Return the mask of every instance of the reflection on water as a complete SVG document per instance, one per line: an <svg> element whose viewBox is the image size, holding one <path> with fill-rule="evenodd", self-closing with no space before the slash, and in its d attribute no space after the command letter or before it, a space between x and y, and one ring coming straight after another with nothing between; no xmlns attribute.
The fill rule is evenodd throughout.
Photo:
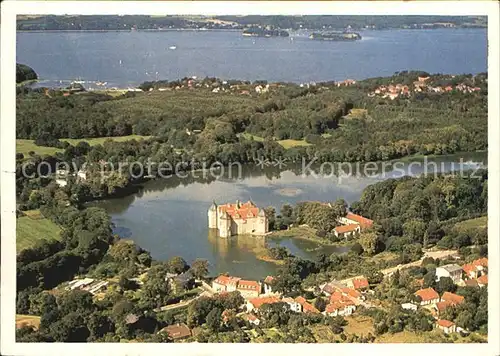
<svg viewBox="0 0 500 356"><path fill-rule="evenodd" d="M331 175L324 170L322 175L316 175L320 168L307 175L302 175L302 165L288 166L286 170L272 169L262 169L258 167L243 167L241 177L231 176L228 171L220 178L196 177L159 179L145 183L143 188L137 193L126 197L95 202L90 205L100 206L109 212L115 225L115 232L124 237L130 237L140 246L151 252L153 258L163 260L176 256L181 256L190 262L197 258L209 259L211 273L227 272L251 278L260 278L275 272L277 265L257 259L255 251L264 248L265 240L254 237L239 236L228 239L219 238L207 228L207 211L213 200L219 203L251 200L260 207L274 206L278 210L285 203L291 204L306 200L333 201L341 197L350 203L358 199L366 186L391 177L398 177L406 174L417 175L422 174L425 169L422 159L404 160L401 172L397 171L396 162L373 165L379 167L367 174L357 174L349 177L339 173ZM267 239L271 246L281 245L286 247L295 255L305 258L314 258L320 251L328 254L345 252L346 247L320 246L313 242L296 239ZM479 165L487 166L486 153L471 153L433 159L430 163L438 165L430 168L440 171L449 171L458 167L454 162L465 161L464 168L473 168ZM422 164L410 166L414 162Z"/></svg>

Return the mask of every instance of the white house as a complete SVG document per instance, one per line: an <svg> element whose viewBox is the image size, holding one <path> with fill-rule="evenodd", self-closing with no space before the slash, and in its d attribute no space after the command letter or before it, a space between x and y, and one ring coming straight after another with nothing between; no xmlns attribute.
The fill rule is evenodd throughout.
<svg viewBox="0 0 500 356"><path fill-rule="evenodd" d="M272 286L274 279L275 278L271 276L267 276L264 280L263 286L264 288L264 294L268 294L272 293Z"/></svg>
<svg viewBox="0 0 500 356"><path fill-rule="evenodd" d="M446 334L448 334L456 332L456 324L453 323L453 322L446 320L437 320L436 324L439 329L444 330L442 331Z"/></svg>
<svg viewBox="0 0 500 356"><path fill-rule="evenodd" d="M426 305L435 304L439 302L440 300L439 294L432 288L425 288L427 289L422 289L415 292L415 295L420 297L421 299L420 305Z"/></svg>
<svg viewBox="0 0 500 356"><path fill-rule="evenodd" d="M452 279L454 283L457 283L462 280L462 267L456 264L447 264L449 265L441 266L436 268L436 281L438 281L443 277L448 277Z"/></svg>
<svg viewBox="0 0 500 356"><path fill-rule="evenodd" d="M282 301L286 303L290 306L290 310L294 311L295 312L302 312L302 305L292 298L286 297L288 298L283 298Z"/></svg>
<svg viewBox="0 0 500 356"><path fill-rule="evenodd" d="M417 305L412 303L404 303L402 304L401 305L402 309L406 310L410 310L415 311L417 310Z"/></svg>

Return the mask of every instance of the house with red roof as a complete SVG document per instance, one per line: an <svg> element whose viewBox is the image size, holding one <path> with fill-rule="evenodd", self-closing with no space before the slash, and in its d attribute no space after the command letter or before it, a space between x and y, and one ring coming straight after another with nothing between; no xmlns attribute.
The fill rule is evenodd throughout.
<svg viewBox="0 0 500 356"><path fill-rule="evenodd" d="M260 283L256 281L246 280L240 279L237 284L236 290L239 291L243 298L247 299L251 298L255 298L259 296L261 292L261 287Z"/></svg>
<svg viewBox="0 0 500 356"><path fill-rule="evenodd" d="M441 298L442 303L443 301L451 303L453 305L458 305L464 302L464 297L450 292L444 292Z"/></svg>
<svg viewBox="0 0 500 356"><path fill-rule="evenodd" d="M256 315L252 314L244 314L246 315L246 319L252 324L258 326L260 324L260 320Z"/></svg>
<svg viewBox="0 0 500 356"><path fill-rule="evenodd" d="M323 313L324 315L335 316L347 316L352 314L356 309L356 308L355 304L351 301L347 299L346 300L340 301L331 301L326 307L324 312Z"/></svg>
<svg viewBox="0 0 500 356"><path fill-rule="evenodd" d="M437 328L441 329L444 333L448 334L456 332L456 327L455 323L452 322L447 320L441 319L439 320L437 320L436 324Z"/></svg>
<svg viewBox="0 0 500 356"><path fill-rule="evenodd" d="M219 237L229 237L233 235L245 234L256 235L265 235L268 231L268 219L265 213L264 209L258 208L253 202L241 203L237 200L236 204L227 203L219 206L214 202L208 210L208 223L209 229L216 229Z"/></svg>
<svg viewBox="0 0 500 356"><path fill-rule="evenodd" d="M344 225L346 225L355 224L360 226L361 230L366 229L367 229L373 226L373 220L368 219L360 215L355 214L349 211L345 217L341 217L339 218L339 222Z"/></svg>
<svg viewBox="0 0 500 356"><path fill-rule="evenodd" d="M258 297L261 293L262 288L260 283L256 281L248 280L244 280L238 277L220 275L212 281L212 289L217 292L220 293L238 291L245 299L254 298Z"/></svg>
<svg viewBox="0 0 500 356"><path fill-rule="evenodd" d="M160 330L158 333L165 332L174 340L177 340L187 338L191 336L191 330L184 324L177 324L175 325L170 325Z"/></svg>
<svg viewBox="0 0 500 356"><path fill-rule="evenodd" d="M257 310L266 304L272 304L281 302L281 301L278 297L272 296L266 296L268 297L263 297L253 298L247 301L247 311L250 312L252 311Z"/></svg>
<svg viewBox="0 0 500 356"><path fill-rule="evenodd" d="M363 291L369 289L369 283L367 279L368 278L362 277L361 278L357 278L349 280L347 284L348 284L348 287L352 288L359 291Z"/></svg>
<svg viewBox="0 0 500 356"><path fill-rule="evenodd" d="M488 263L488 259L486 258L483 258L475 260L474 261L468 264L464 264L462 267L463 271L464 271L467 278L472 279L477 278L482 275L487 274Z"/></svg>
<svg viewBox="0 0 500 356"><path fill-rule="evenodd" d="M305 298L301 296L299 296L295 298L295 301L301 305L302 307L302 312L307 313L320 313L320 311L311 304L308 302L307 302Z"/></svg>
<svg viewBox="0 0 500 356"><path fill-rule="evenodd" d="M483 287L488 285L488 276L489 275L485 274L476 279L479 287Z"/></svg>
<svg viewBox="0 0 500 356"><path fill-rule="evenodd" d="M336 237L342 236L343 237L352 236L361 231L360 225L358 224L349 224L347 225L341 225L334 228L333 232Z"/></svg>
<svg viewBox="0 0 500 356"><path fill-rule="evenodd" d="M420 297L421 301L420 300L420 305L424 305L435 304L439 302L440 300L439 294L432 288L424 288L426 289L421 289L416 292L415 293L416 296Z"/></svg>
<svg viewBox="0 0 500 356"><path fill-rule="evenodd" d="M221 275L219 275L216 279L212 281L212 289L213 289L217 292L229 292L236 291L238 283L239 279L241 278L236 277Z"/></svg>

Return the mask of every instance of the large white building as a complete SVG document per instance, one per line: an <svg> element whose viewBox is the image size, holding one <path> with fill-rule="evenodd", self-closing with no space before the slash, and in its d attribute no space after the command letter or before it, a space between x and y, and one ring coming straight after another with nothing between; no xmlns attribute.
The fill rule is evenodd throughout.
<svg viewBox="0 0 500 356"><path fill-rule="evenodd" d="M241 204L238 200L235 204L231 204L217 205L214 201L208 212L208 224L210 229L217 229L218 236L223 237L229 237L233 235L247 234L256 235L265 235L268 231L268 219L263 209L257 208L251 201Z"/></svg>
<svg viewBox="0 0 500 356"><path fill-rule="evenodd" d="M449 265L441 266L436 268L436 281L438 281L443 277L448 277L452 279L454 283L456 283L462 280L462 274L463 270L462 269L459 265L455 264L447 264Z"/></svg>

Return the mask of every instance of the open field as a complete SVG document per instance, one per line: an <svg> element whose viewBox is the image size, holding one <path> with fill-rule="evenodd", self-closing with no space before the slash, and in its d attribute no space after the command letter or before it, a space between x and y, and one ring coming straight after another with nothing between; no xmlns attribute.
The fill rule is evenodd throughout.
<svg viewBox="0 0 500 356"><path fill-rule="evenodd" d="M63 151L62 150L54 147L49 147L39 146L35 145L33 140L17 139L16 142L16 153L22 153L25 157L28 156L30 151L32 151L40 155L53 155L57 152Z"/></svg>
<svg viewBox="0 0 500 356"><path fill-rule="evenodd" d="M53 155L58 152L62 152L63 150L58 148L52 147L39 146L34 143L34 140L16 139L16 152L21 153L25 156L28 156L30 151L32 151L40 155ZM117 142L122 142L131 140L135 139L136 140L147 139L152 136L130 135L127 136L106 137L74 139L64 138L59 141L65 141L71 144L71 145L75 145L82 141L88 142L92 146L99 144L103 144L106 140L110 139Z"/></svg>
<svg viewBox="0 0 500 356"><path fill-rule="evenodd" d="M51 221L41 216L38 210L27 211L25 216L17 218L16 245L17 252L34 245L38 241L43 239L47 240L54 239L60 239L60 227Z"/></svg>
<svg viewBox="0 0 500 356"><path fill-rule="evenodd" d="M307 146L311 146L311 144L306 142L305 140L297 140L287 139L285 140L281 140L277 141L278 143L286 149L292 148L295 147Z"/></svg>
<svg viewBox="0 0 500 356"><path fill-rule="evenodd" d="M75 145L82 141L87 142L92 146L100 144L103 144L106 140L110 139L117 142L121 142L133 140L138 140L147 139L151 137L152 136L131 135L126 136L106 137L93 138L73 139L61 139L61 141L65 141L71 144L71 145Z"/></svg>
<svg viewBox="0 0 500 356"><path fill-rule="evenodd" d="M311 146L311 144L306 142L305 140L301 140L285 139L286 140L281 140L275 141L279 144L286 149L302 146ZM249 139L253 138L254 142L255 141L261 142L265 140L263 139L265 138L247 133L242 133L241 136L247 139Z"/></svg>
<svg viewBox="0 0 500 356"><path fill-rule="evenodd" d="M476 230L480 228L486 228L487 226L487 216L483 216L478 218L466 220L458 223L455 225L455 229L462 230Z"/></svg>
<svg viewBox="0 0 500 356"><path fill-rule="evenodd" d="M298 227L293 227L287 230L274 231L266 237L270 238L279 238L277 239L286 238L296 238L315 242L319 244L326 245L338 245L340 246L345 244L339 243L333 243L326 239L321 238L316 235L316 230L310 227L306 226L296 226Z"/></svg>
<svg viewBox="0 0 500 356"><path fill-rule="evenodd" d="M336 341L341 341L340 337L338 335L334 334L330 327L326 325L314 325L314 326L310 328L314 336L318 343L333 343Z"/></svg>
<svg viewBox="0 0 500 356"><path fill-rule="evenodd" d="M354 314L354 315L345 318L348 323L349 324L345 326L344 331L347 334L355 334L359 336L366 335L370 333L374 334L373 323L373 319L367 316L359 315Z"/></svg>
<svg viewBox="0 0 500 356"><path fill-rule="evenodd" d="M40 324L40 316L26 315L20 314L16 314L16 328L21 328L23 325L32 326L36 329L38 329Z"/></svg>

